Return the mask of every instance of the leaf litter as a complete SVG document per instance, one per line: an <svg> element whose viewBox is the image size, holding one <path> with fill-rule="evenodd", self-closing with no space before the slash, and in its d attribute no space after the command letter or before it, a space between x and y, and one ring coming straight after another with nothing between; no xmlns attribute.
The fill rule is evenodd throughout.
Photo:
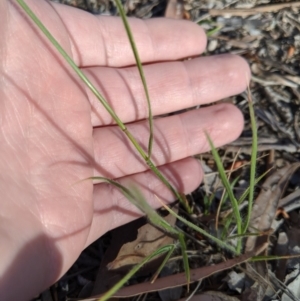
<svg viewBox="0 0 300 301"><path fill-rule="evenodd" d="M114 261L110 262L107 266L109 270L117 269L123 267L127 265L131 265L136 264L141 262L141 260L148 256L160 247L171 244L173 243L174 239L161 231L161 230L148 223L138 229L137 238L133 242L129 242L123 245ZM170 214L163 219L174 227L176 218Z"/></svg>
<svg viewBox="0 0 300 301"><path fill-rule="evenodd" d="M241 264L249 260L261 240L266 247L261 255L274 255L283 256L300 254L300 204L299 173L298 169L300 137L299 125L300 79L299 69L300 33L300 1L275 1L265 0L239 1L207 0L165 1L127 0L122 2L128 15L143 18L147 18L164 15L173 18L184 18L197 23L205 29L209 35L206 54L232 53L242 55L250 64L253 76L250 88L258 121L258 147L257 176L274 167L257 186L254 209L251 218L250 232L268 234L267 236L252 236L247 232L245 240L246 254L232 259L231 254L221 252L216 245L177 221L175 225L187 232L189 256L192 273L200 273L193 280L204 279L191 300L292 300L299 300L299 271L300 261L298 257L293 257L266 262ZM64 300L79 297L82 290L90 284L95 284L100 260L103 262L107 256L111 258L102 264L102 281L109 277L110 271L103 269L111 261L117 260L120 269L125 268L128 262L122 259L117 250L110 249L113 240L110 233L85 250L67 274L50 289L35 300ZM219 181L216 175L212 180L201 186L188 197L194 208L192 218L195 223L214 235L221 237L224 224L221 217L218 230L215 226L215 217L222 193L222 188L214 184ZM225 167L228 171L237 153L239 162L248 162L252 144L246 93L224 100L236 104L245 114L245 128L240 138L219 150ZM57 0L89 11L95 14L114 15L118 12L112 0ZM159 300L158 289L169 289L176 280L183 278L179 286L184 285L184 274L179 260L174 259L170 265L176 274L158 279L145 300ZM122 289L120 294L127 290L127 296L131 296L132 292L142 294L149 290L149 271L145 270ZM232 179L240 177L234 187L235 196L243 195L249 183L249 168L247 164L233 172ZM207 153L201 156L202 161L212 173L216 170L211 154ZM241 276L242 287L229 281L227 276L235 273ZM132 239L137 247L142 235L137 233L140 226L135 225L134 231L138 236ZM225 200L220 216L231 209L229 203ZM182 293L185 298L179 300L186 300L187 292L183 288ZM236 229L230 228L233 236Z"/></svg>

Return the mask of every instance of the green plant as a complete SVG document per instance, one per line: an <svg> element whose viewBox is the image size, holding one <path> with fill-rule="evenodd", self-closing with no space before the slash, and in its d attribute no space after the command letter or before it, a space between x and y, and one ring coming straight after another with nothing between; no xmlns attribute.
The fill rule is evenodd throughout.
<svg viewBox="0 0 300 301"><path fill-rule="evenodd" d="M120 1L116 0L116 3L125 26L135 57L147 99L149 115L149 125L150 131L147 151L142 148L134 137L128 130L126 126L121 120L110 106L106 100L77 66L56 40L29 8L23 0L16 0L20 5L38 27L55 47L65 60L77 74L83 82L92 92L98 99L130 141L140 155L149 167L156 175L173 193L177 197L188 213L191 213L191 209L182 194L175 189L153 163L151 158L153 139L153 120L150 100L141 62L134 41L133 37ZM255 179L256 147L257 139L256 134L253 137L253 153L251 159L251 180L249 190L249 206L246 223L243 225L238 206L239 202L233 194L232 187L227 179L225 171L217 152L209 136L207 135L222 181L234 210L234 215L237 225L238 245L237 249L231 245L213 236L194 224L178 215L162 203L162 205L171 213L189 227L200 233L216 243L219 247L227 250L236 255L241 254L241 237L246 233L248 226L251 212ZM183 232L173 228L168 224L152 209L144 198L136 188L129 189L110 179L98 177L89 179L105 181L118 188L127 198L131 202L145 214L150 222L161 230L178 239L181 247L187 283L189 285L190 275L188 261L186 251L185 237ZM106 300L112 295L143 265L154 257L160 254L167 254L165 262L171 255L176 245L168 245L161 248L146 258L139 264L134 267L121 281L104 296L101 300ZM250 112L253 132L256 133L256 127L252 104L250 102Z"/></svg>

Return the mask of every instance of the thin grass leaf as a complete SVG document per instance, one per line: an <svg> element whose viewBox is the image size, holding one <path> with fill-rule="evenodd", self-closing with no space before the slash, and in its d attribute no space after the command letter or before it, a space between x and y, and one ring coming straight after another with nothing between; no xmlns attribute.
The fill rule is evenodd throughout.
<svg viewBox="0 0 300 301"><path fill-rule="evenodd" d="M128 22L123 6L120 1L121 0L115 0L116 5L123 22L124 26L130 42L131 47L133 51L136 63L139 71L140 77L142 82L146 97L148 106L148 110L149 128L150 132L149 136L148 149L148 156L150 160L150 158L152 153L153 139L153 120L151 104L150 100L149 93L145 77L142 65L136 45L134 40L133 35Z"/></svg>
<svg viewBox="0 0 300 301"><path fill-rule="evenodd" d="M188 257L186 253L186 246L184 238L184 234L179 231L168 224L147 202L144 198L142 194L138 189L134 187L135 188L131 188L131 194L133 194L135 199L139 202L141 207L148 211L147 216L147 217L149 221L152 225L157 226L161 229L163 229L168 233L175 236L179 241L181 249L183 259L183 263L187 281L187 287L189 292L190 274L190 270L188 262ZM174 217L175 212L173 210L169 209L171 213Z"/></svg>
<svg viewBox="0 0 300 301"><path fill-rule="evenodd" d="M158 169L151 160L137 141L129 131L125 125L118 116L113 110L105 99L79 68L57 41L51 34L23 0L16 0L23 9L32 20L45 35L48 39L71 67L92 92L105 108L114 120L130 141L149 167L154 173L162 182L176 197L183 205L187 212L191 214L191 208L185 203L180 194L169 182L165 177Z"/></svg>
<svg viewBox="0 0 300 301"><path fill-rule="evenodd" d="M221 200L218 207L216 217L216 229L218 229L218 227L219 215L221 210L221 206L223 203L223 199L227 200L228 196L226 189L225 189L222 194ZM230 180L230 178L234 169L235 168L233 168L236 163L238 156L240 152L241 151L238 151L235 156L227 177L229 182ZM235 184L238 181L239 177L231 184L232 187L232 191Z"/></svg>
<svg viewBox="0 0 300 301"><path fill-rule="evenodd" d="M211 37L212 36L216 33L220 31L223 27L223 25L219 25L221 26L216 26L216 27L212 29L207 31L206 33L207 37Z"/></svg>
<svg viewBox="0 0 300 301"><path fill-rule="evenodd" d="M221 210L222 205L225 203L228 198L228 194L226 189L225 188L225 193L223 194L218 207L216 215L216 219L215 228L218 229L219 217ZM235 186L239 179L239 177L238 177L234 179L230 185L232 190L233 190Z"/></svg>
<svg viewBox="0 0 300 301"><path fill-rule="evenodd" d="M249 189L248 208L246 220L243 226L242 232L245 233L247 230L250 223L251 216L254 198L255 180L256 169L257 151L258 142L257 135L257 126L253 107L253 103L250 91L250 89L248 86L248 96L249 110L251 123L252 137L251 163L250 168L250 178Z"/></svg>
<svg viewBox="0 0 300 301"><path fill-rule="evenodd" d="M210 214L209 213L209 209L212 202L212 198L211 196L209 197L206 195L204 195L203 200L204 206L204 210L203 214L206 215Z"/></svg>
<svg viewBox="0 0 300 301"><path fill-rule="evenodd" d="M222 237L226 236L228 232L228 229L232 222L233 216L232 214L229 214L227 218L226 216L226 219L223 232L222 233ZM238 204L240 205L244 202L248 195L250 190L250 185L244 192L240 198L239 197ZM271 168L268 170L256 179L255 180L255 186L269 173L272 168Z"/></svg>
<svg viewBox="0 0 300 301"><path fill-rule="evenodd" d="M239 176L237 177L230 183L230 187L232 191L233 191L233 190L237 183L240 178ZM226 189L225 191L224 198L221 200L222 204L225 203L229 196L228 192L227 191Z"/></svg>
<svg viewBox="0 0 300 301"><path fill-rule="evenodd" d="M184 235L181 233L179 233L179 241L181 248L184 269L187 281L187 290L189 293L190 281L190 270L187 253L186 252L186 246L184 238ZM175 213L175 212L171 210L171 211Z"/></svg>
<svg viewBox="0 0 300 301"><path fill-rule="evenodd" d="M232 223L232 218L233 220L232 214L230 215L226 218L224 225L224 228L221 235L222 239L226 239L227 235L228 237L228 233L229 231L228 230L230 226Z"/></svg>
<svg viewBox="0 0 300 301"><path fill-rule="evenodd" d="M248 188L247 186L247 188L243 193L239 199L238 202L240 204L246 199L250 192L250 184ZM269 169L260 176L257 178L255 180L254 186L255 186L270 172L273 168L273 167Z"/></svg>
<svg viewBox="0 0 300 301"><path fill-rule="evenodd" d="M165 209L171 214L188 226L201 234L209 239L215 243L220 247L224 249L226 249L236 255L239 255L240 253L237 249L227 244L223 241L215 237L199 227L180 216L173 211L158 198L157 197L158 200Z"/></svg>
<svg viewBox="0 0 300 301"><path fill-rule="evenodd" d="M132 187L129 189L114 180L103 177L92 177L87 179L96 180L100 180L104 182L108 183L114 186L119 189L128 200L144 214L145 214L150 224L177 239L180 232L174 228L163 219L148 203L145 199L141 192L139 191L137 187Z"/></svg>
<svg viewBox="0 0 300 301"><path fill-rule="evenodd" d="M237 232L238 234L242 234L242 222L241 217L238 206L238 203L234 195L229 182L226 175L224 168L219 155L212 141L207 133L205 133L205 134L210 145L211 151L213 155L215 161L223 184L228 194L229 199L230 199L233 210L233 211L237 226ZM240 253L241 249L241 241L242 240L238 239L237 248L237 252Z"/></svg>
<svg viewBox="0 0 300 301"><path fill-rule="evenodd" d="M209 195L211 196L207 196L207 194L204 195L204 200L203 198L204 204L204 215L208 215L210 211L210 207L213 201L216 197L216 192L214 192Z"/></svg>
<svg viewBox="0 0 300 301"><path fill-rule="evenodd" d="M277 260L289 259L298 258L300 257L300 254L295 254L297 255L279 255L281 256L274 255L256 256L252 257L249 261L254 262L262 261Z"/></svg>
<svg viewBox="0 0 300 301"><path fill-rule="evenodd" d="M118 290L124 286L129 279L131 279L134 274L144 265L152 259L157 256L170 251L172 249L174 249L174 245L167 245L160 248L153 253L147 257L140 263L134 266L120 281L104 294L101 298L97 299L99 301L105 301L107 300L115 294Z"/></svg>
<svg viewBox="0 0 300 301"><path fill-rule="evenodd" d="M175 244L174 247L169 250L167 254L159 268L157 270L152 277L150 282L153 283L154 283L157 278L165 265L168 261L173 253L175 249Z"/></svg>
<svg viewBox="0 0 300 301"><path fill-rule="evenodd" d="M149 223L165 232L175 238L178 239L181 247L183 260L184 268L186 274L188 290L189 290L190 276L190 270L188 262L188 257L186 253L186 246L184 238L184 234L174 228L165 221L148 203L145 199L141 192L135 187L129 189L125 187L119 183L113 180L103 177L92 177L91 179L96 180L100 180L108 183L118 188L131 203L141 210L142 213L146 214ZM176 213L170 209L169 210L174 214Z"/></svg>
<svg viewBox="0 0 300 301"><path fill-rule="evenodd" d="M45 35L52 44L59 52L80 78L89 88L92 92L98 99L105 108L123 131L125 131L126 127L115 113L103 96L101 95L95 87L78 67L72 59L66 52L52 35L38 18L23 0L16 0L32 20Z"/></svg>
<svg viewBox="0 0 300 301"><path fill-rule="evenodd" d="M235 235L229 236L228 235L227 240L236 239L234 238L240 237L244 238L245 237L256 236L256 237L268 235L272 234L273 231L271 230L266 230L268 231L254 232L247 232L243 234L239 235Z"/></svg>

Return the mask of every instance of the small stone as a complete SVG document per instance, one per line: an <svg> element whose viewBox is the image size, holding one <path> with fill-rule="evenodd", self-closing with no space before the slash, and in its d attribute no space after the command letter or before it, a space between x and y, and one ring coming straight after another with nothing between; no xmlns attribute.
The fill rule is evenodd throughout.
<svg viewBox="0 0 300 301"><path fill-rule="evenodd" d="M215 39L211 40L210 40L208 44L207 48L209 52L213 52L217 47L218 45L218 41Z"/></svg>

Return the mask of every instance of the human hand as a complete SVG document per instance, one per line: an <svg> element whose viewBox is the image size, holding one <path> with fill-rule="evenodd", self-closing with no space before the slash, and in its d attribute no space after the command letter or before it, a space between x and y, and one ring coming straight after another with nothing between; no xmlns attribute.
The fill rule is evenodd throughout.
<svg viewBox="0 0 300 301"><path fill-rule="evenodd" d="M134 182L138 184L149 202L157 208L154 193L169 202L174 198L171 194L138 157L122 132L114 125L110 116L32 23L28 19L14 1L0 0L0 61L0 97L1 101L0 162L1 219L0 232L1 249L0 284L0 300L12 300L29 299L53 283L68 270L84 248L107 231L137 217L137 210L114 188L106 184L94 184L90 181L79 181L89 177L99 175L117 179L123 184ZM244 90L249 76L249 69L245 61L238 57L229 55L197 58L190 61L174 62L181 58L197 55L204 51L206 43L205 35L199 26L189 22L161 19L144 21L132 18L130 22L142 61L147 64L144 69L149 89L154 115L159 115L193 106L212 102ZM28 4L84 72L100 90L123 121L129 123L128 128L143 146L147 146L148 134L146 101L137 70L134 66L134 58L120 19L109 17L97 17L75 9L43 1L26 0ZM229 104L218 104L209 107L155 120L153 160L176 188L185 193L191 192L201 181L202 173L198 162L189 156L209 150L203 130L208 132L217 146L230 142L240 134L244 120L238 109Z"/></svg>

